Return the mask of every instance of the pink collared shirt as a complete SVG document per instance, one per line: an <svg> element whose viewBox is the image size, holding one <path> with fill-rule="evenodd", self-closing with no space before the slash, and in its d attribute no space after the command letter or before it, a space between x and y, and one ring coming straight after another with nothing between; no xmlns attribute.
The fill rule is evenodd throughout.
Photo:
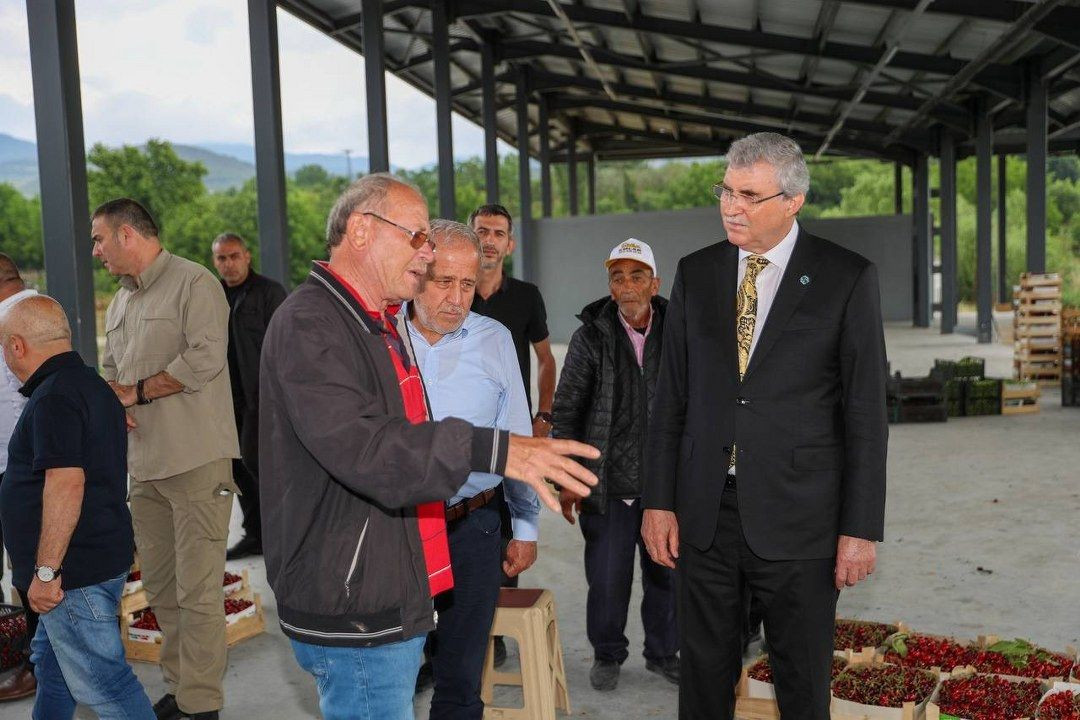
<svg viewBox="0 0 1080 720"><path fill-rule="evenodd" d="M644 349L647 337L651 331L651 327L653 316L653 311L650 304L649 320L644 334L639 332L630 325L623 316L621 311L617 311L618 317L628 336L635 354L639 368L643 366Z"/></svg>

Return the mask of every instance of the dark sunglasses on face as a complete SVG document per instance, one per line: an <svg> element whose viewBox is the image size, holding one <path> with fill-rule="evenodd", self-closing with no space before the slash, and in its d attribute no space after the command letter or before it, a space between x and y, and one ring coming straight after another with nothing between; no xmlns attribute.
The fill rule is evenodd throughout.
<svg viewBox="0 0 1080 720"><path fill-rule="evenodd" d="M429 245L434 252L435 247L433 242L425 231L418 230L414 231L373 212L364 212L363 215L368 215L395 227L399 229L409 236L409 244L415 250L420 249L425 243Z"/></svg>

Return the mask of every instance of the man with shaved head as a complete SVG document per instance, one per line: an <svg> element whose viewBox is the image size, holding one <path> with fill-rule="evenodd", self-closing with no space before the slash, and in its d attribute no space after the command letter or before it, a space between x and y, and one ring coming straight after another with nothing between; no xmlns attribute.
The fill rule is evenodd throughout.
<svg viewBox="0 0 1080 720"><path fill-rule="evenodd" d="M0 362L0 485L2 483L7 463L7 445L26 400L18 391L22 384L5 363ZM29 659L29 640L36 628L37 614L28 607L28 602L16 587L15 592L19 594L26 612L28 637L27 644L23 649L24 661L16 671L8 674L0 681L0 702L15 700L33 695L36 687L32 664ZM18 267L12 258L0 252L0 316L9 308L23 299L36 294L35 290L26 287ZM0 523L0 580L6 566L3 560L3 531ZM4 594L0 591L0 603Z"/></svg>
<svg viewBox="0 0 1080 720"><path fill-rule="evenodd" d="M134 555L133 533L127 503L127 433L124 409L109 385L72 350L70 329L62 307L50 297L37 295L24 298L0 314L0 343L6 365L23 384L19 392L28 399L10 440L8 464L0 491L0 510L13 566L13 585L26 593L30 607L41 615L31 646L38 683L33 718L73 719L77 703L87 705L101 717L151 720L154 716L150 702L127 662L113 612L118 603Z"/></svg>

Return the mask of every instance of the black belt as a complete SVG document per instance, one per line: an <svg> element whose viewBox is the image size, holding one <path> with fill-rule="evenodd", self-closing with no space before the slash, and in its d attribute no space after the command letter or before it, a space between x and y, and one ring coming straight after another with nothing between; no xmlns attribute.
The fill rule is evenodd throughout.
<svg viewBox="0 0 1080 720"><path fill-rule="evenodd" d="M446 508L445 517L447 523L453 522L462 519L471 512L480 508L491 502L497 496L497 488L490 488L470 498L458 502L453 505Z"/></svg>

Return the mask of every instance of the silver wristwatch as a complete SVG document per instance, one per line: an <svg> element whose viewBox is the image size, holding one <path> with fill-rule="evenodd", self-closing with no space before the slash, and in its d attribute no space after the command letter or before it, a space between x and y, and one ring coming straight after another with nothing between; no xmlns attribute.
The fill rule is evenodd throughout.
<svg viewBox="0 0 1080 720"><path fill-rule="evenodd" d="M35 566L35 574L38 580L44 583L48 583L53 581L59 576L61 571L59 568L55 569L49 566Z"/></svg>

